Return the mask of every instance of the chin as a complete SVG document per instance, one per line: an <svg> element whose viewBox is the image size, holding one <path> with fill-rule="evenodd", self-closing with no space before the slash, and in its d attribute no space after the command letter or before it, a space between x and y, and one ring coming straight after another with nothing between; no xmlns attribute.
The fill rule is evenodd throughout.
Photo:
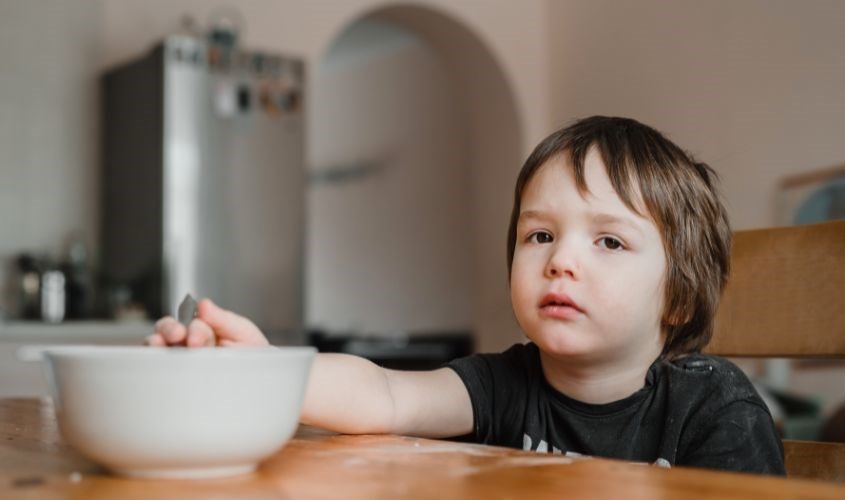
<svg viewBox="0 0 845 500"><path fill-rule="evenodd" d="M596 346L591 345L588 339L580 338L580 335L575 335L571 333L542 333L538 335L527 335L543 352L551 356L573 358L593 355L596 350Z"/></svg>

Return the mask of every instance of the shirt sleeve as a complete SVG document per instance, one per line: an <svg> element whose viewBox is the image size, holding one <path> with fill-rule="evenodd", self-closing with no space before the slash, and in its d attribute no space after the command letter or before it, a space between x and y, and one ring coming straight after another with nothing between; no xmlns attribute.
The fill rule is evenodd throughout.
<svg viewBox="0 0 845 500"><path fill-rule="evenodd" d="M515 439L513 429L522 429L522 421L525 405L525 388L527 374L526 359L530 354L525 346L517 344L500 354L477 354L454 360L446 365L457 373L465 385L469 394L473 411L474 428L473 437L476 442L486 444L512 446Z"/></svg>
<svg viewBox="0 0 845 500"><path fill-rule="evenodd" d="M677 462L677 465L785 476L783 444L775 429L772 419L767 409L754 400L734 400L710 417L708 425L702 427L702 432L691 442L686 451Z"/></svg>

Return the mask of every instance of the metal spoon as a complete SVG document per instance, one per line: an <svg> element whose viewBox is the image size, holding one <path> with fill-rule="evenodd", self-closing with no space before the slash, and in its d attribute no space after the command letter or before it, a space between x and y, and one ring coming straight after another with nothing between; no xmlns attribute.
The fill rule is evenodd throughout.
<svg viewBox="0 0 845 500"><path fill-rule="evenodd" d="M178 321L187 327L191 320L197 317L198 314L197 303L189 293L185 297L178 307L177 311Z"/></svg>

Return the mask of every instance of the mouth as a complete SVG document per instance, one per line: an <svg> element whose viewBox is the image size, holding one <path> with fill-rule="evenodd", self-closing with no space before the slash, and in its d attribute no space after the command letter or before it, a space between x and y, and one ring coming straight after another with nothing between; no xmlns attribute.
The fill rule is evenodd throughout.
<svg viewBox="0 0 845 500"><path fill-rule="evenodd" d="M565 294L549 293L543 297L540 303L540 308L544 315L551 317L562 318L570 318L584 313L583 309L573 300L569 296Z"/></svg>

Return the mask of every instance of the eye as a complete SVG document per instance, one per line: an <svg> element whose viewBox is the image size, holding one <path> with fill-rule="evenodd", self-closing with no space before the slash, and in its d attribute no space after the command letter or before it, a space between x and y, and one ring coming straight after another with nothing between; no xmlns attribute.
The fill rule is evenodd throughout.
<svg viewBox="0 0 845 500"><path fill-rule="evenodd" d="M550 233L543 231L539 231L533 233L528 236L528 242L543 244L544 243L549 243L553 241L553 237Z"/></svg>
<svg viewBox="0 0 845 500"><path fill-rule="evenodd" d="M621 250L625 248L622 242L617 239L612 237L607 236L599 239L598 242L599 246L611 250Z"/></svg>

